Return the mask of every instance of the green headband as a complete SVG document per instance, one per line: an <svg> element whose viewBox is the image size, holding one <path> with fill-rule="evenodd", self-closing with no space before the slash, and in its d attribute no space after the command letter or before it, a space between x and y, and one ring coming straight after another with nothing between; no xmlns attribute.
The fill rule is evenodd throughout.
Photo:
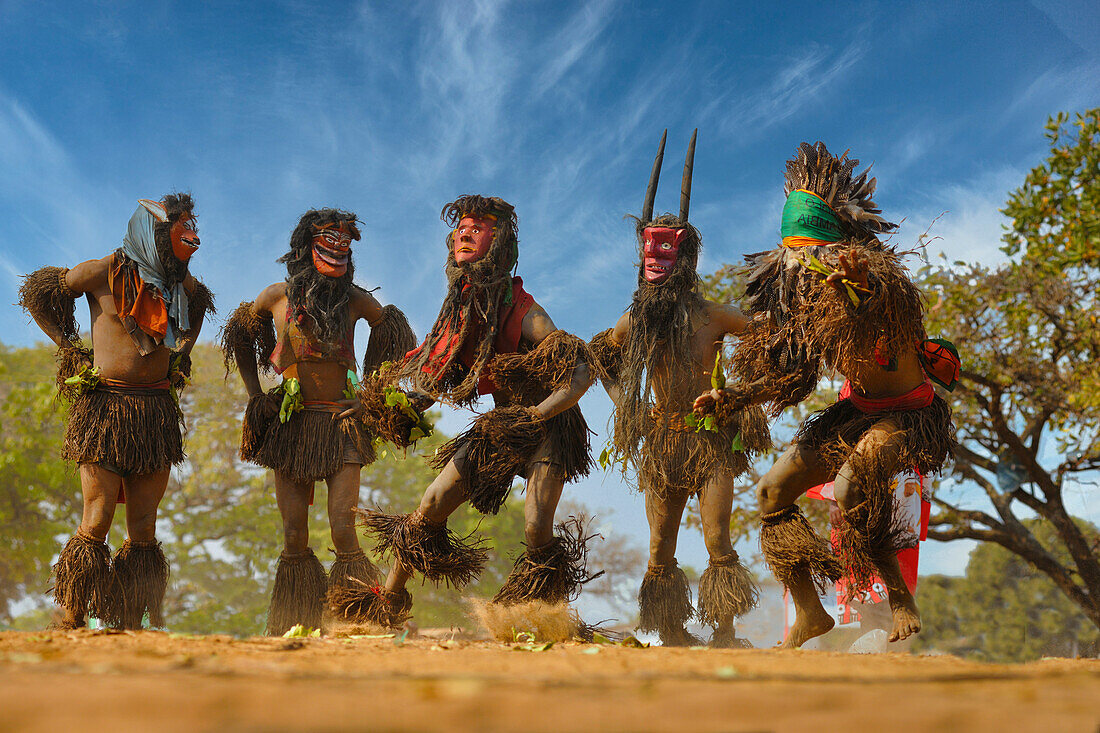
<svg viewBox="0 0 1100 733"><path fill-rule="evenodd" d="M844 239L839 218L833 210L820 196L801 188L789 193L782 212L781 234L784 246L793 247L835 243Z"/></svg>

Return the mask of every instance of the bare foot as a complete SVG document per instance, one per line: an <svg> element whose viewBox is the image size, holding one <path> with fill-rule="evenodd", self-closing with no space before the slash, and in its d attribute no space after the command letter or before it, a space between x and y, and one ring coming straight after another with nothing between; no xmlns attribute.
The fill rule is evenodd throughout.
<svg viewBox="0 0 1100 733"><path fill-rule="evenodd" d="M736 633L734 629L717 629L712 636L708 644L712 648L752 649L753 645L748 639L737 637Z"/></svg>
<svg viewBox="0 0 1100 733"><path fill-rule="evenodd" d="M893 620L893 628L888 637L888 642L894 642L903 640L921 631L921 622L918 609L912 596L908 594L895 600L894 596L899 594L891 594L890 601Z"/></svg>
<svg viewBox="0 0 1100 733"><path fill-rule="evenodd" d="M85 627L87 625L83 614L76 613L63 608L61 613L55 613L47 628L49 630L73 630Z"/></svg>
<svg viewBox="0 0 1100 733"><path fill-rule="evenodd" d="M801 647L805 642L830 630L834 627L835 621L832 616L820 607L818 611L806 614L799 613L784 642L779 647L783 649L793 649Z"/></svg>
<svg viewBox="0 0 1100 733"><path fill-rule="evenodd" d="M658 633L660 640L663 646L674 647L683 647L698 646L702 645L702 640L692 634L682 627L675 629L664 630Z"/></svg>

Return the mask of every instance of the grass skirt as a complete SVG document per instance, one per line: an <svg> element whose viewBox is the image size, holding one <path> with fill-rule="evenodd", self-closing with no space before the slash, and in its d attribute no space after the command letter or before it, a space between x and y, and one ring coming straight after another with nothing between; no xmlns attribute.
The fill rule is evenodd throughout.
<svg viewBox="0 0 1100 733"><path fill-rule="evenodd" d="M165 391L154 394L120 394L99 388L76 397L69 409L62 456L78 463L103 463L114 467L124 475L143 475L152 474L180 463L184 458L182 447L181 413L170 393Z"/></svg>

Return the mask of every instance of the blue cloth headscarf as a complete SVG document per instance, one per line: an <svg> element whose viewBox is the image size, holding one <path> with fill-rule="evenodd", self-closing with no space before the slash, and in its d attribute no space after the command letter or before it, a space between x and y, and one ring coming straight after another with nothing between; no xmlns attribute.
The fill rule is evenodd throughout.
<svg viewBox="0 0 1100 733"><path fill-rule="evenodd" d="M170 286L166 284L168 279L155 245L154 226L158 221L167 222L167 214L162 205L157 202L139 199L139 206L130 219L122 248L125 255L135 262L142 280L155 288L166 306L169 317L164 343L170 348L176 346L176 335L173 329L173 320L183 332L190 329L188 313L189 300L182 282Z"/></svg>

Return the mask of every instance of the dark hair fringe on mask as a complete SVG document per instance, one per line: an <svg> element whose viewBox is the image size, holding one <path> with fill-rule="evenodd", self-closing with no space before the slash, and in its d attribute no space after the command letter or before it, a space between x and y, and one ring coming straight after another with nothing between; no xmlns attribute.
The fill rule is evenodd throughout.
<svg viewBox="0 0 1100 733"><path fill-rule="evenodd" d="M331 278L318 272L313 263L312 240L319 226L342 223L348 227L354 240L359 240L358 220L354 213L327 208L306 211L291 235L289 252L277 260L287 265L286 295L290 312L309 316L301 327L312 330L312 334L322 345L334 345L340 342L350 327L349 303L355 268L350 255L345 274L338 278Z"/></svg>
<svg viewBox="0 0 1100 733"><path fill-rule="evenodd" d="M154 223L154 243L159 257L163 265L170 284L181 282L186 278L188 270L188 263L177 258L172 250L170 232L172 225L185 214L193 215L194 205L193 199L189 193L172 193L167 195L162 199L168 219L165 223L158 221Z"/></svg>

